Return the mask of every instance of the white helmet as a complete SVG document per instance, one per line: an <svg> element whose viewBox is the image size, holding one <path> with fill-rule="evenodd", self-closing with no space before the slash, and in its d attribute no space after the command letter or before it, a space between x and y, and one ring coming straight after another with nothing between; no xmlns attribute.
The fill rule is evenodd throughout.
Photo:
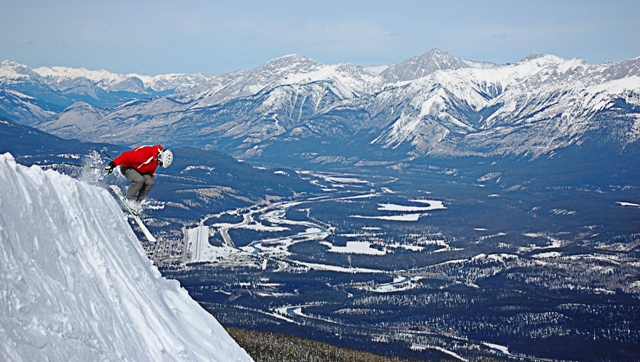
<svg viewBox="0 0 640 362"><path fill-rule="evenodd" d="M158 160L160 161L163 168L166 168L170 166L173 160L173 155L172 151L168 150L164 150L159 152L158 156Z"/></svg>

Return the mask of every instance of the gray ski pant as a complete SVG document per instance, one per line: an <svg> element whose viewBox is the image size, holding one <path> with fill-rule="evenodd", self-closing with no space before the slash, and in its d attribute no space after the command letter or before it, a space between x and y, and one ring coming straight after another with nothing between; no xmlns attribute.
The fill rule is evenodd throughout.
<svg viewBox="0 0 640 362"><path fill-rule="evenodd" d="M130 200L135 200L141 202L145 199L151 190L154 185L153 179L150 175L146 174L140 174L136 169L127 167L121 167L120 170L125 177L131 181L131 183L127 190L126 194L126 198Z"/></svg>

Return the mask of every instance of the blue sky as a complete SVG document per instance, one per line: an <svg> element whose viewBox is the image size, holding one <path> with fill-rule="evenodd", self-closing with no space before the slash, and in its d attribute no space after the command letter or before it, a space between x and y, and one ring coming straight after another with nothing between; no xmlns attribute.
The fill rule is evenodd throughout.
<svg viewBox="0 0 640 362"><path fill-rule="evenodd" d="M525 1L471 0L423 1L405 0L383 1L319 0L225 1L203 0L2 0L0 4L0 60L12 60L32 67L56 65L151 75L175 72L217 75L240 69L252 69L272 59L289 54L301 54L326 64L349 63L363 66L391 64L421 54L433 48L439 48L459 58L500 63L515 62L534 52L552 54L566 58L578 58L594 64L609 60L618 62L640 56L640 0L585 0Z"/></svg>

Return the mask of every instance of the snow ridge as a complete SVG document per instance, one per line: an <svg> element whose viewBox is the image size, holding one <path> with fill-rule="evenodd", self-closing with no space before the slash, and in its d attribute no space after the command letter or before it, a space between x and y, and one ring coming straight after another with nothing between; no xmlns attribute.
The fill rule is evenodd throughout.
<svg viewBox="0 0 640 362"><path fill-rule="evenodd" d="M29 168L19 165L9 153L0 156L0 183L4 186L0 198L0 291L0 361L70 360L131 361L251 361L250 357L229 336L217 321L197 304L177 282L164 279L148 259L113 197L104 189L89 185L53 171L44 171L36 166Z"/></svg>

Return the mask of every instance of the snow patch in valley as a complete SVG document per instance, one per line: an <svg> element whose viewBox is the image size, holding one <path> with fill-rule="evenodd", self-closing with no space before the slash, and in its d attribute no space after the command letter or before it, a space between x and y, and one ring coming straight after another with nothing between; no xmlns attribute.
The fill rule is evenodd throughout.
<svg viewBox="0 0 640 362"><path fill-rule="evenodd" d="M404 214L400 215L380 216L375 216L353 215L348 216L354 218L369 219L374 219L390 221L414 222L419 220L419 219L422 214L416 214Z"/></svg>
<svg viewBox="0 0 640 362"><path fill-rule="evenodd" d="M436 210L441 210L446 209L442 201L432 200L414 199L410 202L425 203L430 205L426 207L412 206L402 205L387 203L377 205L379 206L378 210L383 211L399 211L416 212L420 212Z"/></svg>
<svg viewBox="0 0 640 362"><path fill-rule="evenodd" d="M640 208L640 204L633 203L627 202L623 202L621 201L616 203L620 205L620 206L627 207L636 208Z"/></svg>
<svg viewBox="0 0 640 362"><path fill-rule="evenodd" d="M344 247L340 246L336 246L328 242L321 242L321 244L329 247L329 252L351 254L381 255L387 255L386 251L376 249L371 247L371 242L348 241Z"/></svg>
<svg viewBox="0 0 640 362"><path fill-rule="evenodd" d="M427 216L426 211L442 210L446 209L442 201L419 199L413 199L409 202L428 204L426 207L409 205L404 205L389 203L382 203L378 204L378 211L398 212L402 212L402 214L390 215L383 215L371 216L355 214L348 216L354 218L369 219L373 219L389 221L412 222L418 221L421 216Z"/></svg>
<svg viewBox="0 0 640 362"><path fill-rule="evenodd" d="M483 342L484 345L492 349L496 350L505 355L510 355L508 348L508 347L496 344L485 342Z"/></svg>
<svg viewBox="0 0 640 362"><path fill-rule="evenodd" d="M311 263L307 262L291 261L297 264L304 266L310 269L328 271L340 272L345 273L349 273L353 274L358 273L373 274L388 273L383 270L370 269L366 268L359 268L345 267L326 264Z"/></svg>
<svg viewBox="0 0 640 362"><path fill-rule="evenodd" d="M412 350L421 351L429 349L433 349L451 356L459 360L464 361L468 361L468 359L466 359L454 352L438 346L423 345L419 344L413 343L411 347Z"/></svg>
<svg viewBox="0 0 640 362"><path fill-rule="evenodd" d="M558 252L545 252L547 253L543 253L537 254L532 256L532 258L557 258L561 256L562 254Z"/></svg>

